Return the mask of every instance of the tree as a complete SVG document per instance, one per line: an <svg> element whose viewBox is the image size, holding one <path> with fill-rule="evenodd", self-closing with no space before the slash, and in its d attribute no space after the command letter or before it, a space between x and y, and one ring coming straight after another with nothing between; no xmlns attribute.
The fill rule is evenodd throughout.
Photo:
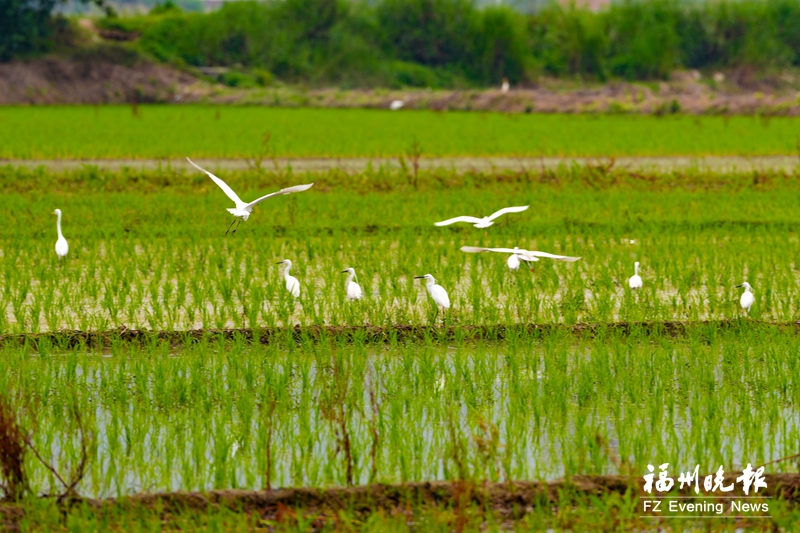
<svg viewBox="0 0 800 533"><path fill-rule="evenodd" d="M55 26L52 16L52 12L59 0L0 0L0 61L7 61L15 57L27 55L48 50L52 45L52 37ZM110 8L105 7L104 0L81 0L87 3L90 1L110 13Z"/></svg>

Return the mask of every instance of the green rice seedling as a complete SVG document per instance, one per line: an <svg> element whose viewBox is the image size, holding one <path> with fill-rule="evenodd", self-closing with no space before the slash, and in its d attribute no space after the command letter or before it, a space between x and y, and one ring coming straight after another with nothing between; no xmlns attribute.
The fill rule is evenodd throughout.
<svg viewBox="0 0 800 533"><path fill-rule="evenodd" d="M410 282L413 276L430 271L450 294L453 305L449 324L552 323L587 323L727 319L739 317L736 286L746 279L755 287L756 301L749 318L788 322L796 317L797 285L791 254L795 188L791 181L743 193L735 175L726 190L690 189L709 177L699 175L684 188L641 190L618 184L603 191L501 182L474 195L476 185L425 192L423 180L417 193L311 192L296 198L298 211L309 214L289 230L266 219L250 222L233 238L223 238L206 191L170 187L154 193L118 192L102 199L99 193L57 199L75 221L70 228L74 253L58 268L51 252L52 237L27 196L10 189L3 201L18 232L0 240L6 265L1 274L5 330L14 333L67 329L147 329L158 330L215 329L306 324L367 325L430 324L432 310L423 286ZM529 269L510 273L501 254L470 255L458 251L464 245L525 247L584 256L572 265L541 260ZM434 228L431 222L451 211L485 212L513 201L533 205L524 215L481 232L471 228ZM366 298L357 304L344 300L339 268L357 262ZM292 256L304 293L296 303L287 295L275 259ZM634 294L626 286L634 261L641 262L645 288ZM114 212L123 207L137 211L137 223L114 222ZM342 226L337 205L353 205L355 217ZM273 220L281 220L290 206L276 203L272 209ZM162 223L176 205L188 215ZM79 222L94 217L105 219L103 227ZM686 213L685 205L704 205L703 209Z"/></svg>

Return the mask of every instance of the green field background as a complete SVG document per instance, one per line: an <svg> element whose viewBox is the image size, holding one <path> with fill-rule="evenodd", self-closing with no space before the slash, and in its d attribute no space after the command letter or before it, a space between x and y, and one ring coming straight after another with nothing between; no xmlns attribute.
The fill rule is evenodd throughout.
<svg viewBox="0 0 800 533"><path fill-rule="evenodd" d="M394 157L406 154L416 140L424 157L474 156L612 156L787 155L797 153L800 136L800 121L794 118L591 115L517 115L497 113L323 109L296 109L253 107L185 106L139 106L135 115L130 106L69 106L61 107L0 107L0 159L118 159L202 157L209 158L242 158L267 153L280 157ZM266 133L271 136L267 146L262 142Z"/></svg>

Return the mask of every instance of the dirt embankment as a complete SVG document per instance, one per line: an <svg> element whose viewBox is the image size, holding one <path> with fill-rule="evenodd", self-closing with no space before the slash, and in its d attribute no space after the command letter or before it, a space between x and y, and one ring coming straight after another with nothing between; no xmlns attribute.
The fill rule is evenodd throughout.
<svg viewBox="0 0 800 533"><path fill-rule="evenodd" d="M390 342L414 342L434 339L443 342L458 340L484 340L497 341L523 334L536 334L540 335L565 334L588 337L613 333L620 335L661 335L680 337L693 332L718 331L735 331L744 325L738 318L717 320L686 322L622 322L603 324L528 324L475 326L471 325L448 326L444 325L395 325L390 327L374 326L296 326L288 328L226 329L202 329L183 331L156 331L129 329L125 325L113 330L88 332L75 330L65 330L34 334L0 335L0 344L37 344L43 341L51 345L68 347L85 346L99 348L110 346L112 342L147 343L156 339L176 347L205 338L240 339L253 343L268 344L285 341L291 339L296 342L323 342L333 339L355 342L378 344ZM772 322L748 320L746 326L750 329L758 328L777 329L800 334L800 322Z"/></svg>
<svg viewBox="0 0 800 533"><path fill-rule="evenodd" d="M0 105L19 104L93 104L172 101L197 81L192 76L168 67L139 61L127 65L110 58L78 58L71 59L48 58L0 64Z"/></svg>
<svg viewBox="0 0 800 533"><path fill-rule="evenodd" d="M201 514L223 509L255 515L264 520L279 522L295 519L299 513L315 517L313 529L319 529L328 521L335 521L340 511L362 515L378 512L394 514L411 514L427 508L452 509L458 514L470 509L491 513L506 520L518 520L537 507L570 501L590 505L608 496L631 494L636 498L652 498L652 494L644 493L642 477L602 476L575 476L569 479L550 482L518 481L500 483L452 482L442 481L399 484L376 484L358 487L316 488L292 488L260 491L250 490L220 490L203 493L182 492L154 494L140 494L127 497L102 500L76 498L63 502L64 507L76 505L88 506L98 517L106 513L113 517L123 511L146 510L159 512L166 524L171 517L189 512ZM800 474L765 474L767 488L748 495L772 499L777 498L795 506L800 500ZM17 531L25 518L24 508L14 504L0 504L1 523L5 531ZM727 498L743 496L740 483L734 482L740 472L726 473L724 485L734 484L734 491L725 494ZM693 486L678 491L679 495L691 497Z"/></svg>
<svg viewBox="0 0 800 533"><path fill-rule="evenodd" d="M669 81L646 83L613 82L601 85L542 79L537 85L507 90L431 90L420 89L398 90L372 89L344 91L337 89L308 89L279 86L256 89L235 89L212 83L213 78L197 73L197 77L167 66L150 63L131 50L112 45L100 45L89 48L79 48L70 57L53 57L0 64L0 105L21 104L83 104L167 102L225 104L244 104L293 107L388 108L393 102L401 101L404 109L495 111L514 113L533 113L718 114L800 115L800 94L793 74L787 73L766 79L757 79L752 72L702 74L698 72L676 72ZM222 72L227 68L210 69Z"/></svg>

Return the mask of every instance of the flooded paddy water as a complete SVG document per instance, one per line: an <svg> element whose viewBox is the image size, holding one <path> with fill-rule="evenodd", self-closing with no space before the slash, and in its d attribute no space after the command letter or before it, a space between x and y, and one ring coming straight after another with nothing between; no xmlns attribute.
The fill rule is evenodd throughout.
<svg viewBox="0 0 800 533"><path fill-rule="evenodd" d="M446 346L435 341L374 346L337 340L299 347L291 344L255 345L240 341L203 340L177 349L154 341L150 346L115 344L105 354L5 346L2 355L8 366L0 387L19 400L24 424L32 428L34 443L65 467L79 460L80 437L72 409L80 409L82 429L92 435L89 469L80 487L81 494L98 497L141 492L238 488L258 489L268 486L328 486L377 482L394 483L472 478L500 481L512 479L551 480L572 474L640 474L650 462L691 465L710 472L725 464L728 469L766 463L793 453L800 444L796 358L800 342L794 335L767 328L749 335L709 328L678 337L615 334L585 339L558 333L517 335L500 342L456 342ZM38 492L54 490L54 478L32 459L30 465Z"/></svg>

